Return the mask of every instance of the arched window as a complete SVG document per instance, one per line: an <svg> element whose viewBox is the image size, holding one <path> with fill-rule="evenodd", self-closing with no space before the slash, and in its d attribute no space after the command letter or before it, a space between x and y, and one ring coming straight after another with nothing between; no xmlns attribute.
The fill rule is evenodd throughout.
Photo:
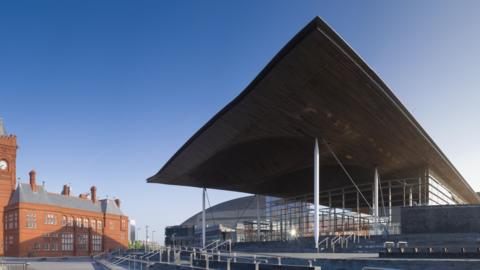
<svg viewBox="0 0 480 270"><path fill-rule="evenodd" d="M96 223L95 219L91 219L91 227L92 229L96 229Z"/></svg>
<svg viewBox="0 0 480 270"><path fill-rule="evenodd" d="M83 224L84 228L88 228L89 226L89 222L88 218L84 218L83 220Z"/></svg>
<svg viewBox="0 0 480 270"><path fill-rule="evenodd" d="M97 221L97 226L98 230L102 230L102 221Z"/></svg>
<svg viewBox="0 0 480 270"><path fill-rule="evenodd" d="M62 221L61 225L64 226L68 225L67 224L67 217L66 216L62 216Z"/></svg>
<svg viewBox="0 0 480 270"><path fill-rule="evenodd" d="M81 218L77 217L76 220L75 226L76 225L78 227L82 227L82 222Z"/></svg>

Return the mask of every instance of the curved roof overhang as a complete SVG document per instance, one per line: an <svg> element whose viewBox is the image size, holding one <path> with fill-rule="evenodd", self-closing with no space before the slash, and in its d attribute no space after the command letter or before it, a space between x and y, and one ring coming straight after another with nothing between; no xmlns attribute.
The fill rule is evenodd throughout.
<svg viewBox="0 0 480 270"><path fill-rule="evenodd" d="M372 181L373 168L378 167L383 177L408 177L427 167L442 179L443 183L467 203L478 203L479 199L469 185L419 124L382 81L342 39L325 23L318 16L301 31L284 47L243 92L219 112L185 143L178 151L148 182L210 188L284 197L294 196L311 192L313 188L312 171L314 138L324 138L358 182ZM348 182L329 152L321 144L321 189L339 186Z"/></svg>

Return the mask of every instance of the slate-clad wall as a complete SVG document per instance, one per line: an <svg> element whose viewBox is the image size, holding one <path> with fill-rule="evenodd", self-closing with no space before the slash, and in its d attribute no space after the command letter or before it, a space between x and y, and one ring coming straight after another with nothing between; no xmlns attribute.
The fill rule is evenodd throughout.
<svg viewBox="0 0 480 270"><path fill-rule="evenodd" d="M424 206L402 207L401 212L401 228L402 234L427 233L480 233L480 205L443 205L441 206Z"/></svg>

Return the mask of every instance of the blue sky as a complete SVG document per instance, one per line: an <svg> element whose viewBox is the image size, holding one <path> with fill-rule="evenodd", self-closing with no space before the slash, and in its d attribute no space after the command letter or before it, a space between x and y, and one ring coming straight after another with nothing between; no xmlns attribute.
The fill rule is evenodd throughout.
<svg viewBox="0 0 480 270"><path fill-rule="evenodd" d="M154 174L185 141L229 101L239 94L284 44L315 16L320 16L342 36L383 79L418 120L475 189L480 191L480 175L478 171L480 146L477 142L480 131L479 114L480 86L480 19L477 13L480 5L477 1L183 1L25 1L0 1L0 116L4 118L8 131L18 136L19 146L17 174L26 182L28 170L35 168L40 181L45 181L48 190L59 192L63 184L70 182L74 193L86 192L92 184L97 185L100 196L118 197L122 199L123 210L142 227L148 223L156 232L156 238L163 234L163 226L179 223L201 209L201 193L199 189L148 184L144 180ZM243 195L238 193L209 191L212 204Z"/></svg>

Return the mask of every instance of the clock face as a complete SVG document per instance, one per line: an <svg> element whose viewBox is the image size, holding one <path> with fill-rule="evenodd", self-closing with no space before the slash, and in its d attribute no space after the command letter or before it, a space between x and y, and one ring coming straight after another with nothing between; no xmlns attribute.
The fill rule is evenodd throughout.
<svg viewBox="0 0 480 270"><path fill-rule="evenodd" d="M6 171L8 167L8 163L4 160L0 160L0 171Z"/></svg>

